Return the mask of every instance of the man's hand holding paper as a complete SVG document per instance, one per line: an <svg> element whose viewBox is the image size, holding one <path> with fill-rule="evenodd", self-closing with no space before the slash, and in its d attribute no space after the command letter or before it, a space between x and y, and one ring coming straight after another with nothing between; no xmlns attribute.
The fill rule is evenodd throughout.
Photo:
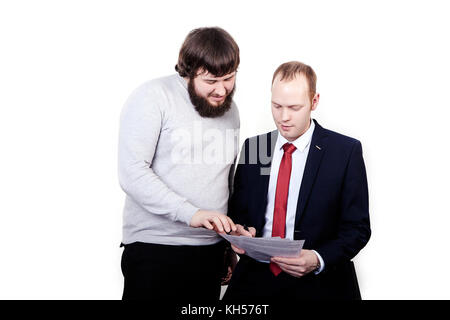
<svg viewBox="0 0 450 320"><path fill-rule="evenodd" d="M303 249L298 257L272 257L270 261L276 263L281 269L283 271L295 277L301 277L313 271L317 268L319 261L318 256L311 250Z"/></svg>

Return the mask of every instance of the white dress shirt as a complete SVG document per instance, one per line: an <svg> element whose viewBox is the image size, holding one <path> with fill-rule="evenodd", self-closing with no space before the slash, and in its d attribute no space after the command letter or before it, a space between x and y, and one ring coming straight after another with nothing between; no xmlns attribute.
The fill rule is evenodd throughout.
<svg viewBox="0 0 450 320"><path fill-rule="evenodd" d="M268 192L268 203L266 209L265 216L266 222L263 231L263 237L272 237L272 230L274 211L276 188L280 164L284 153L283 146L286 143L292 143L297 148L292 154L292 166L289 186L286 217L286 227L285 238L293 240L295 220L300 189L307 158L315 125L313 121L310 121L310 126L306 132L298 138L292 142L289 141L278 132L278 137L275 146L272 159ZM324 269L324 263L322 258L317 252L313 250L318 257L320 264L320 269L315 273L318 274Z"/></svg>

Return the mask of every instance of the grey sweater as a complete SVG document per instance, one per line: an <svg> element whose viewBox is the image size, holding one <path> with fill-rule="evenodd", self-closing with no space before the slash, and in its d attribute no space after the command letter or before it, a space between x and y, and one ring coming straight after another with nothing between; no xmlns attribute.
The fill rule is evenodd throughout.
<svg viewBox="0 0 450 320"><path fill-rule="evenodd" d="M126 244L138 241L142 242L175 245L204 245L216 243L221 239L215 232L202 228L193 228L188 225L195 212L200 209L213 210L226 214L229 194L229 180L233 173L233 167L238 151L239 113L235 104L220 118L202 118L191 104L187 90L187 82L177 74L147 82L136 89L127 100L123 108L120 119L118 172L120 185L126 194L123 216L123 235L122 242Z"/></svg>

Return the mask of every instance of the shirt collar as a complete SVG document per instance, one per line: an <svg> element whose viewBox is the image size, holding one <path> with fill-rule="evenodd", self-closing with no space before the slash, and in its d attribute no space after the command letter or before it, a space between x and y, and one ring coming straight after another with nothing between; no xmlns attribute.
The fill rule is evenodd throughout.
<svg viewBox="0 0 450 320"><path fill-rule="evenodd" d="M279 150L280 149L282 148L285 143L292 143L300 152L304 152L304 151L311 141L313 132L315 127L315 123L310 118L310 125L307 131L295 140L292 142L289 141L285 138L278 131L278 136L275 148Z"/></svg>

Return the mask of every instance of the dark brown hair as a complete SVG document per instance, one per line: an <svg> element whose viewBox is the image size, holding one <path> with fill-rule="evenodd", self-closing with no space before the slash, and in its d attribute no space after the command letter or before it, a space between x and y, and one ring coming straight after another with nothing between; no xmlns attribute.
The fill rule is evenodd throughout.
<svg viewBox="0 0 450 320"><path fill-rule="evenodd" d="M239 47L231 36L224 30L218 27L206 27L192 30L186 38L180 50L179 55L178 62L174 69L183 77L194 78L201 67L216 77L220 77L237 70L240 62L239 55Z"/></svg>
<svg viewBox="0 0 450 320"><path fill-rule="evenodd" d="M314 71L310 66L300 62L296 61L292 61L281 64L274 73L272 81L272 86L275 79L278 75L281 75L280 81L285 80L293 80L296 76L301 74L304 75L308 83L310 95L311 100L316 93L316 87L317 77Z"/></svg>

